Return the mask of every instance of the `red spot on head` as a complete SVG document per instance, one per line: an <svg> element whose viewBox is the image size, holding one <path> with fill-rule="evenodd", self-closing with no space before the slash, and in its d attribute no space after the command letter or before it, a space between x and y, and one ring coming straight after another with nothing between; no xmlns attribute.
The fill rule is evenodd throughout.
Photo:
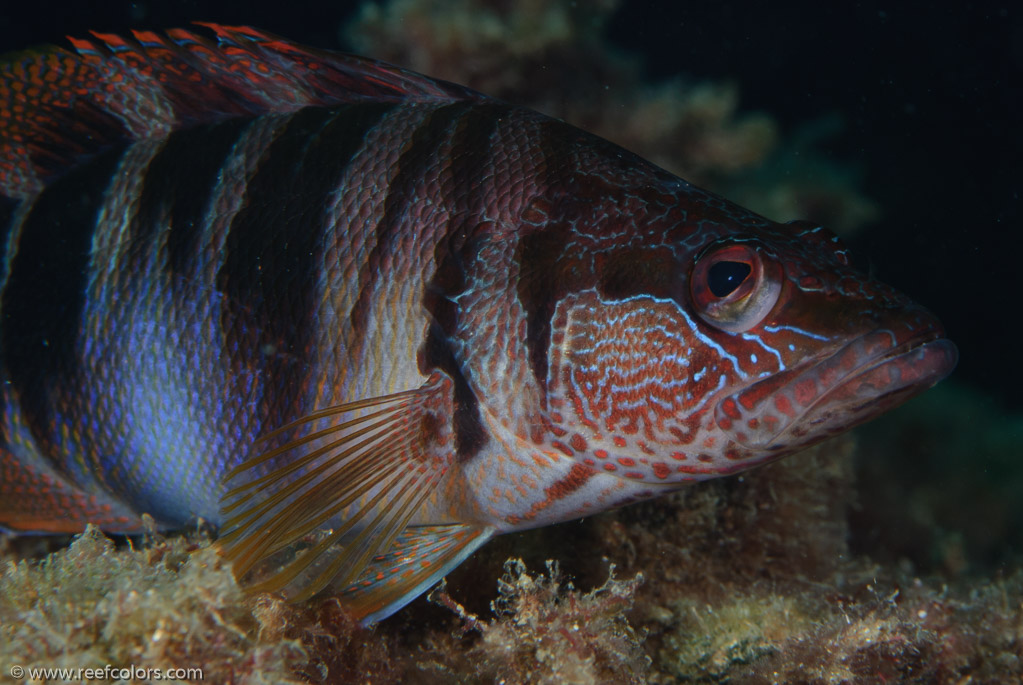
<svg viewBox="0 0 1023 685"><path fill-rule="evenodd" d="M682 452L675 451L671 454L671 458L675 460L682 461L686 460L687 456Z"/></svg>
<svg viewBox="0 0 1023 685"><path fill-rule="evenodd" d="M802 406L808 406L817 396L817 389L816 384L811 378L807 378L800 381L795 385L794 392L796 401Z"/></svg>
<svg viewBox="0 0 1023 685"><path fill-rule="evenodd" d="M661 462L657 462L652 465L654 474L657 478L662 479L666 479L670 474L670 469L665 463Z"/></svg>
<svg viewBox="0 0 1023 685"><path fill-rule="evenodd" d="M570 444L573 449L577 451L585 451L587 447L586 441L584 437L577 433L572 436L570 440Z"/></svg>
<svg viewBox="0 0 1023 685"><path fill-rule="evenodd" d="M612 463L608 462L603 465L604 470L611 472L616 471L617 467Z"/></svg>
<svg viewBox="0 0 1023 685"><path fill-rule="evenodd" d="M741 417L741 414L733 398L729 397L721 403L721 407L727 416L733 419L737 419Z"/></svg>
<svg viewBox="0 0 1023 685"><path fill-rule="evenodd" d="M622 448L626 447L627 443L624 437L618 436L614 436L613 439L614 444L618 447L622 447Z"/></svg>
<svg viewBox="0 0 1023 685"><path fill-rule="evenodd" d="M776 408L782 413L788 416L793 417L795 413L789 400L784 394L779 394L775 396L774 401Z"/></svg>
<svg viewBox="0 0 1023 685"><path fill-rule="evenodd" d="M607 459L608 454L605 450L601 449L596 449L593 453L597 458L602 459Z"/></svg>
<svg viewBox="0 0 1023 685"><path fill-rule="evenodd" d="M753 409L757 404L763 400L765 395L769 394L771 388L766 384L758 384L743 392L739 396L739 401L743 407L749 410Z"/></svg>
<svg viewBox="0 0 1023 685"><path fill-rule="evenodd" d="M635 465L635 459L625 457L621 457L616 460L621 465L627 467L631 467Z"/></svg>

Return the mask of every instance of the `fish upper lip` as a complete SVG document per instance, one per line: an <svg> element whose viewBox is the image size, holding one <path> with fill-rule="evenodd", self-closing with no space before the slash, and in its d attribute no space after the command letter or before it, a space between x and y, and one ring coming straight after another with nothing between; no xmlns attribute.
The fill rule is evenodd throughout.
<svg viewBox="0 0 1023 685"><path fill-rule="evenodd" d="M806 409L809 411L827 396L830 391L857 377L872 372L881 366L913 352L923 347L939 341L944 341L954 349L954 344L944 336L943 332L939 330L932 330L910 338L905 341L865 359L862 363L852 369L846 374L837 379L833 385L822 393L820 397ZM879 329L851 341L849 346L872 335L883 331L893 335L895 334L885 329ZM817 364L823 363L830 359L847 351L848 344ZM945 374L940 377L945 377L954 367L954 362Z"/></svg>
<svg viewBox="0 0 1023 685"><path fill-rule="evenodd" d="M895 345L882 345L885 336L893 343L897 333L889 329L879 328L855 338L829 355L806 362L784 373L758 381L727 396L718 402L715 410L718 424L739 443L751 447L767 447L790 435L799 444L813 442L806 438L814 427L822 428L819 439L835 434L869 419L933 385L950 373L958 358L957 348L940 329L930 329ZM875 351L864 349L880 344L884 347ZM757 391L767 388L768 392L759 398ZM829 404L835 405L830 415L826 410ZM831 424L823 427L817 426L830 420ZM811 420L816 412L824 415ZM742 401L750 396L757 401ZM881 377L887 370L889 378Z"/></svg>
<svg viewBox="0 0 1023 685"><path fill-rule="evenodd" d="M887 350L880 353L873 358L866 361L864 365L876 363L882 363L893 358L912 351L929 343L946 338L941 331L927 331L929 332L912 337L905 341Z"/></svg>

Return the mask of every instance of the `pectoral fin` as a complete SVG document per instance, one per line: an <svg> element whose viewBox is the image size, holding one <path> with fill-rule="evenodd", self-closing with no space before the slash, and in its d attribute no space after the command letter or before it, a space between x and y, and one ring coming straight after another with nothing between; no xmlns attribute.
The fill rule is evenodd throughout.
<svg viewBox="0 0 1023 685"><path fill-rule="evenodd" d="M450 442L444 418L450 395L447 381L434 379L419 389L340 405L313 413L260 439L264 450L226 474L228 486L221 508L225 516L220 542L224 555L233 562L235 575L252 592L279 592L292 601L305 600L328 586L346 588L357 616L375 620L391 613L441 576L416 569L409 580L378 586L372 581L364 592L355 587L386 560L393 568L395 550L406 550L399 562L411 564L422 559L451 568L486 539L481 530L456 524L436 533L432 526L426 535L432 546L416 547L413 541L424 537L407 528L450 466Z"/></svg>

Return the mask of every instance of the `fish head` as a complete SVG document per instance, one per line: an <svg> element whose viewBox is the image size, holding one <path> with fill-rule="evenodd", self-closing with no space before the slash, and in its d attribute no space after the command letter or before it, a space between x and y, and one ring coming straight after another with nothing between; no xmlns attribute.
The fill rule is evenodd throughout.
<svg viewBox="0 0 1023 685"><path fill-rule="evenodd" d="M778 226L770 238L725 237L711 242L695 257L689 281L689 304L714 339L738 357L769 355L764 365L714 399L714 423L728 441L738 448L771 454L791 452L869 420L929 388L951 372L957 360L957 350L934 315L902 293L849 265L849 252L839 238L822 227L802 221Z"/></svg>
<svg viewBox="0 0 1023 685"><path fill-rule="evenodd" d="M952 372L958 353L935 316L906 296L850 265L847 250L838 238L821 226L800 222L777 224L757 217L748 221L712 224L673 240L606 251L590 258L594 275L592 286L563 294L551 320L547 400L555 431L570 435L593 466L651 483L666 484L733 473L793 452L871 419L927 389Z"/></svg>

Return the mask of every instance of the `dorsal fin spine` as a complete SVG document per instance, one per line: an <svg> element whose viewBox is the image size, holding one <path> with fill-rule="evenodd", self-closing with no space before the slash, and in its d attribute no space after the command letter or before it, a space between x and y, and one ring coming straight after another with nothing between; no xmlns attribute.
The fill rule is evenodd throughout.
<svg viewBox="0 0 1023 685"><path fill-rule="evenodd" d="M307 48L252 28L200 23L214 33L215 41L185 29L170 29L164 34L136 30L129 36L93 32L89 38L68 38L77 54L55 47L32 50L0 59L0 194L13 198L30 198L52 179L115 144L162 136L180 127L217 122L230 117L292 112L309 105L328 106L373 101L449 102L460 99L485 99L469 89L435 80L373 60Z"/></svg>

